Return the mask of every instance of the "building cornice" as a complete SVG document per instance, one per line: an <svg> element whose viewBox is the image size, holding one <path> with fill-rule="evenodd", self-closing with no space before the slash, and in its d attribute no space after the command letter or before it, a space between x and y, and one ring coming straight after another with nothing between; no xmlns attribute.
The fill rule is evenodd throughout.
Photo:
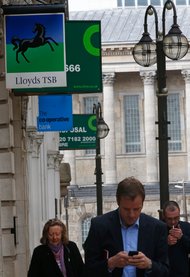
<svg viewBox="0 0 190 277"><path fill-rule="evenodd" d="M133 47L131 46L121 46L117 47L119 46L113 47L114 46L110 47L103 47L102 50L102 56L126 56L130 56L132 55L132 51Z"/></svg>

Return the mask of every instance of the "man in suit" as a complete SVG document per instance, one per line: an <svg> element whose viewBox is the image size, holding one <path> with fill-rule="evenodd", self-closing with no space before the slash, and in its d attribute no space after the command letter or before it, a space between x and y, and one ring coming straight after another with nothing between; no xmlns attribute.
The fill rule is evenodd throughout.
<svg viewBox="0 0 190 277"><path fill-rule="evenodd" d="M118 184L116 195L118 209L107 213L101 216L96 217L91 220L91 225L88 236L84 244L86 270L89 277L95 276L104 277L108 276L119 277L143 277L147 276L156 277L164 277L168 276L169 266L168 268L167 229L166 224L141 212L145 196L144 188L141 182L133 177L130 177L125 179ZM132 255L134 256L129 255L129 251L138 251L138 254Z"/></svg>
<svg viewBox="0 0 190 277"><path fill-rule="evenodd" d="M170 268L170 277L189 277L189 258L188 256L190 252L190 223L182 221L180 221L180 209L178 203L174 201L169 201L164 204L163 209L163 218L166 223L168 227L168 252Z"/></svg>

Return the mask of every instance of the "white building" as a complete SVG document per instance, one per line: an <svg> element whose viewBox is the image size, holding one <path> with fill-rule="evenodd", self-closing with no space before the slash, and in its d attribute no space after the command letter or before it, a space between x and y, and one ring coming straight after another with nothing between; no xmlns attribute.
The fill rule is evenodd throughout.
<svg viewBox="0 0 190 277"><path fill-rule="evenodd" d="M143 182L147 191L146 211L157 217L160 206L159 183L159 160L158 133L158 125L154 123L158 120L158 113L156 89L156 65L146 68L140 66L135 63L132 54L133 47L141 38L143 31L144 18L146 7L129 8L131 7L81 12L70 12L70 19L85 20L101 20L102 40L103 94L82 94L73 96L74 113L91 113L93 109L93 103L102 103L103 116L110 129L108 136L101 140L102 166L103 172L103 206L104 212L116 207L115 198L116 184L127 176L135 176ZM172 138L168 141L169 147L169 182L174 185L170 185L170 198L174 198L178 193L178 200L182 202L182 190L177 192L174 184L185 179L189 183L189 132L189 110L189 52L182 60L178 61L167 60L168 116L169 123L168 128L168 135ZM96 215L96 205L95 176L95 151L76 150L64 151L64 161L69 162L71 167L71 183L70 192L71 200L69 210L70 237L78 241L81 239L81 246L84 238L80 235L87 228L90 218ZM188 22L189 7L183 6L177 6L178 22L182 31L189 39L190 35L188 25L184 22ZM151 36L155 38L154 17L148 17L148 24ZM168 30L172 24L173 16L172 11L167 11L166 16ZM162 7L156 7L159 17L162 11ZM186 191L190 185L186 184Z"/></svg>

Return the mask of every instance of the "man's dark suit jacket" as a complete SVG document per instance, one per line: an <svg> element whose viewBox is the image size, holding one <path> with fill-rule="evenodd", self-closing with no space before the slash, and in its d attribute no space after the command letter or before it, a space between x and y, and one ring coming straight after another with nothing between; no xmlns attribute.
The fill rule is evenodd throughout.
<svg viewBox="0 0 190 277"><path fill-rule="evenodd" d="M59 268L59 267L50 248L46 245L38 245L34 250L32 257L31 262L28 273L28 277L63 277L63 275ZM67 273L67 277L83 277L84 271L84 264L81 256L77 246L74 242L70 241L68 245L64 247L64 259Z"/></svg>
<svg viewBox="0 0 190 277"><path fill-rule="evenodd" d="M170 272L170 277L188 277L190 276L188 255L190 252L190 223L180 221L179 224L183 234L182 238L178 241L175 245L169 246L169 254Z"/></svg>
<svg viewBox="0 0 190 277"><path fill-rule="evenodd" d="M121 228L118 209L101 216L96 217L91 220L91 225L88 236L84 244L86 269L89 277L95 276L102 277L111 276L118 277L122 276L123 269L119 268L115 268L110 274L108 271L107 262L107 258L116 255L118 252L123 251L123 246ZM146 272L146 276L157 277L167 277L169 272L168 263L167 228L166 224L154 218L141 213L139 221L138 244L138 249L136 250L143 252L146 256L152 260L152 269L150 272ZM136 269L137 277L145 276L145 270Z"/></svg>

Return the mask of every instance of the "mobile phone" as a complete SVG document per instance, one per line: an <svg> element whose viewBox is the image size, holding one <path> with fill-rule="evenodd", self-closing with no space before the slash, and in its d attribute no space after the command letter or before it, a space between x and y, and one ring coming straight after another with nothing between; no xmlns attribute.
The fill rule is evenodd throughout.
<svg viewBox="0 0 190 277"><path fill-rule="evenodd" d="M128 254L129 256L138 255L138 251L129 251Z"/></svg>

